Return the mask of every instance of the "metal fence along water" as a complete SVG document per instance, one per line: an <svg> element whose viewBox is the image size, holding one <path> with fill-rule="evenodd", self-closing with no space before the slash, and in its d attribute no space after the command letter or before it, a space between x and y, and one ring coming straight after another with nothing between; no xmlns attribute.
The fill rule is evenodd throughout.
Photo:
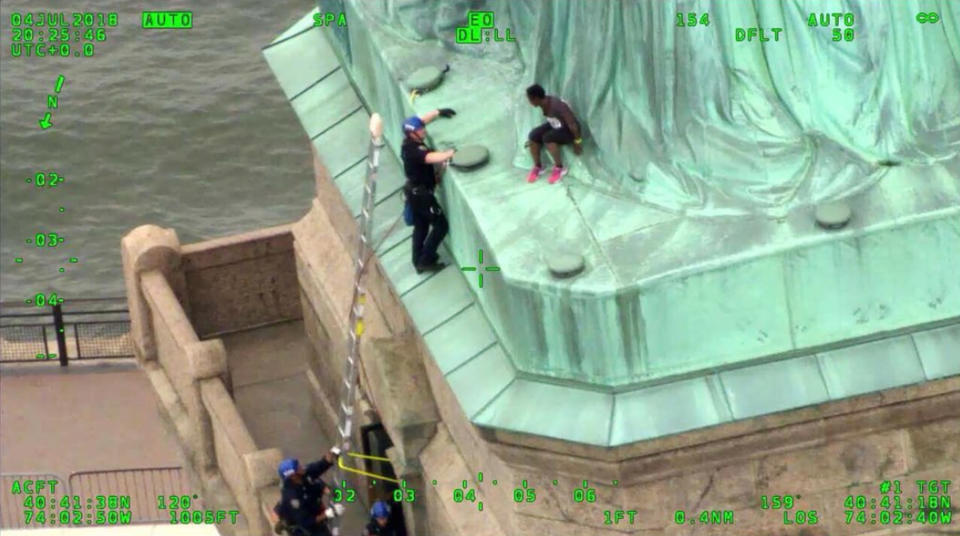
<svg viewBox="0 0 960 536"><path fill-rule="evenodd" d="M97 359L130 358L135 355L129 333L130 327L128 311L125 298L71 300L50 306L40 307L0 302L0 363L55 361L66 367L71 359Z"/></svg>

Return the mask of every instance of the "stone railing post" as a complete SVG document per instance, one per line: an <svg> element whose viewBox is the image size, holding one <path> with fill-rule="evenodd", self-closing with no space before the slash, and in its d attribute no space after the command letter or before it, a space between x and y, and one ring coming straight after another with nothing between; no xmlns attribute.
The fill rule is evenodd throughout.
<svg viewBox="0 0 960 536"><path fill-rule="evenodd" d="M276 471L279 464L283 457L282 452L278 449L272 448L257 451L243 455L247 478L256 502L260 508L256 520L247 519L252 531L261 534L268 534L272 528L272 522L271 515L273 507L279 499L278 477ZM257 515L251 512L248 517Z"/></svg>
<svg viewBox="0 0 960 536"><path fill-rule="evenodd" d="M181 258L180 253L181 247L175 231L152 225L143 225L134 229L121 239L121 253L130 320L130 333L137 359L141 364L158 358L150 308L141 290L140 276L144 273L156 269L165 276L177 296L184 296L185 282L180 266Z"/></svg>
<svg viewBox="0 0 960 536"><path fill-rule="evenodd" d="M203 380L213 378L222 379L227 369L226 351L222 341L218 339L190 343L186 348L193 388L197 389L198 399L201 401L197 415L191 415L195 432L196 459L199 469L209 476L216 468L216 457L212 427L209 413L202 401L200 394L200 385Z"/></svg>

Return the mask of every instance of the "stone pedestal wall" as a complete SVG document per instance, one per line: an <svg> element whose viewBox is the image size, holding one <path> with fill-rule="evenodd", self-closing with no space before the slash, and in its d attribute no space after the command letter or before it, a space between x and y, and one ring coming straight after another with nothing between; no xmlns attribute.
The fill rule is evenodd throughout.
<svg viewBox="0 0 960 536"><path fill-rule="evenodd" d="M276 467L282 455L276 448L258 451L230 396L231 387L225 348L221 339L200 340L190 314L190 297L203 296L215 300L210 288L192 289L188 283L202 284L203 279L185 277L183 258L185 250L195 262L210 263L209 269L229 263L216 260L235 259L257 249L255 238L250 250L250 241L235 237L223 241L236 245L237 251L222 249L224 244L206 244L214 249L208 256L204 247L190 246L182 249L173 230L146 225L136 228L121 240L125 279L131 314L131 335L138 361L147 373L193 470L198 476L205 495L220 497L215 504L236 503L243 516L236 534L267 534L271 532L261 504L261 499L271 500L269 490L277 485ZM235 273L234 281L261 281L264 277L263 268L268 265L247 257L246 273ZM194 310L208 329L226 326L216 322L223 310L215 307L199 307ZM265 319L261 312L229 318L235 323L239 317L255 322ZM285 242L274 233L266 233L265 244ZM274 309L275 315L291 314L290 307ZM250 289L234 288L241 295ZM221 292L230 292L229 288L220 287ZM292 254L286 262L292 266Z"/></svg>
<svg viewBox="0 0 960 536"><path fill-rule="evenodd" d="M182 251L182 266L194 328L201 338L278 322L299 319L301 311L297 297L298 287L292 247L293 240L289 224L183 246Z"/></svg>
<svg viewBox="0 0 960 536"><path fill-rule="evenodd" d="M960 481L960 377L936 381L610 449L479 428L469 422L418 334L403 333L410 320L386 277L374 268L365 282L369 290L367 334L362 357L367 373L382 374L363 386L365 394L376 406L396 445L411 445L403 431L412 414L421 419L434 407L443 432L433 428L415 449L422 469L423 497L432 534L540 534L563 535L602 534L735 534L739 536L870 534L882 527L844 522L843 500L848 494L876 496L880 480L898 479L913 486L913 480L932 478ZM352 285L352 253L356 229L335 188L318 178L318 197L310 213L294 230L303 303L314 309L304 319L323 324L307 328L317 349L318 369L338 379L345 350L348 292ZM785 524L784 512L758 508L761 495L794 495L797 500L786 521L795 523L797 511L816 512L817 523L801 527ZM389 386L381 366L386 347L422 364ZM733 511L735 526L678 526L673 516L678 509L695 519L704 511ZM466 479L486 505L478 518L475 505L452 504L451 489ZM535 502L514 503L513 492L525 479L536 494ZM606 524L604 511L635 511L633 523ZM596 502L575 503L572 492L584 482L596 492ZM418 403L414 387L428 382L431 404ZM481 470L486 478L482 485L475 480ZM333 379L321 382L325 390L332 387ZM885 529L908 532L915 526ZM462 522L461 516L481 524ZM410 461L412 452L401 452Z"/></svg>

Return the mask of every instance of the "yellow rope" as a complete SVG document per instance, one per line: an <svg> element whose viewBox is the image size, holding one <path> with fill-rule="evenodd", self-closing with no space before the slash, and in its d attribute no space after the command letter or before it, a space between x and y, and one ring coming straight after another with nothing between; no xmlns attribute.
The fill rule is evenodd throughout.
<svg viewBox="0 0 960 536"><path fill-rule="evenodd" d="M338 460L338 466L340 469L366 476L373 478L377 478L382 480L400 484L401 482L400 480L394 479L380 475L364 471L347 466L343 465L343 459L341 456ZM384 459L382 458L373 458L376 459Z"/></svg>
<svg viewBox="0 0 960 536"><path fill-rule="evenodd" d="M352 457L364 459L376 460L381 461L385 461L390 462L389 458L369 455L360 454L349 452L347 454Z"/></svg>

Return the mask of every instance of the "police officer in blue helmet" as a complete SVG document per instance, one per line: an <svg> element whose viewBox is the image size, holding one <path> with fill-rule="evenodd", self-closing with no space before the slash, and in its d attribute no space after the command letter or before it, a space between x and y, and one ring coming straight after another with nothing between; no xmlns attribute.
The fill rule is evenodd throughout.
<svg viewBox="0 0 960 536"><path fill-rule="evenodd" d="M446 265L440 262L437 251L448 230L448 222L433 192L442 178L434 166L438 164L445 164L453 158L455 150L435 151L426 144L426 125L438 117L451 118L457 113L449 107L431 111L419 116L411 116L403 122L404 139L401 150L401 156L407 181L404 190L412 215L414 229L412 236L412 261L417 273L442 270Z"/></svg>
<svg viewBox="0 0 960 536"><path fill-rule="evenodd" d="M405 530L402 531L396 527L396 523L392 519L390 506L385 501L376 501L371 510L371 519L365 528L364 536L405 536Z"/></svg>
<svg viewBox="0 0 960 536"><path fill-rule="evenodd" d="M274 529L279 535L283 529L291 536L331 536L332 532L327 522L343 514L344 508L342 504L336 503L331 506L328 505L329 488L320 477L332 466L341 452L340 448L334 446L322 459L304 466L295 458L284 459L278 466L278 473L282 481L281 499L274 509L280 521Z"/></svg>

